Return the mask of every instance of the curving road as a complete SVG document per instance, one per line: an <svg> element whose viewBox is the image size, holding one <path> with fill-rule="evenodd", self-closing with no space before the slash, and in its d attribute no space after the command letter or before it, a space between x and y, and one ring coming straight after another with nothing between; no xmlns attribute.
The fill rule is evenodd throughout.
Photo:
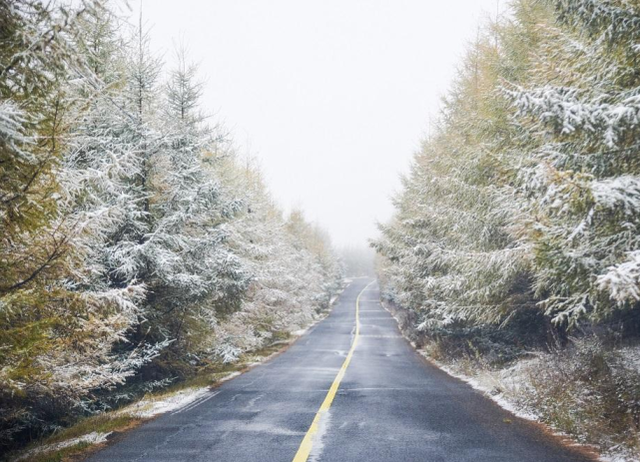
<svg viewBox="0 0 640 462"><path fill-rule="evenodd" d="M164 415L128 433L118 441L88 459L94 462L146 461L151 462L249 461L276 462L330 461L337 462L427 461L484 462L561 462L594 460L563 446L537 426L513 416L464 383L451 377L425 362L400 335L395 320L380 306L377 286L364 279L355 279L342 295L331 314L282 354L212 391L210 398L193 407ZM358 314L360 326L356 329L356 300L361 292ZM353 341L357 338L356 346L349 356Z"/></svg>

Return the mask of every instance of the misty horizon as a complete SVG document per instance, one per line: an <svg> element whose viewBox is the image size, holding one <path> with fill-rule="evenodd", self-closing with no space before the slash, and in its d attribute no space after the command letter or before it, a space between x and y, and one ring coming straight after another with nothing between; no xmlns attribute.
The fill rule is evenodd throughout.
<svg viewBox="0 0 640 462"><path fill-rule="evenodd" d="M459 62L481 23L493 18L501 4L495 0L460 0L439 4L405 0L401 6L392 1L316 2L301 4L292 0L269 2L214 2L202 4L196 0L185 0L178 9L174 2L164 0L151 2L132 2L122 13L137 25L142 4L144 25L150 29L152 50L171 64L176 46L185 46L190 61L198 64L200 77L204 82L202 109L227 128L241 156L248 156L258 163L276 201L287 211L296 208L327 231L337 247L363 247L378 234L376 223L387 221L393 215L392 196L401 187L400 177L409 171L411 160L441 109L441 98L450 87Z"/></svg>

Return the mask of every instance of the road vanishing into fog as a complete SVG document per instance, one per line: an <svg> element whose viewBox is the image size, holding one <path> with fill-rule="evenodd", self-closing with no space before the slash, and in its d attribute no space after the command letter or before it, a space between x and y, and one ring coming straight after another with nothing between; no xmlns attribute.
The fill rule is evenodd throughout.
<svg viewBox="0 0 640 462"><path fill-rule="evenodd" d="M210 396L197 405L163 415L123 435L106 448L88 458L93 462L147 461L152 462L257 462L301 462L305 461L360 462L466 461L479 462L549 462L593 460L565 446L538 426L513 416L467 385L425 362L400 335L395 320L380 304L378 286L365 279L354 279L341 296L331 314L282 354L211 391Z"/></svg>

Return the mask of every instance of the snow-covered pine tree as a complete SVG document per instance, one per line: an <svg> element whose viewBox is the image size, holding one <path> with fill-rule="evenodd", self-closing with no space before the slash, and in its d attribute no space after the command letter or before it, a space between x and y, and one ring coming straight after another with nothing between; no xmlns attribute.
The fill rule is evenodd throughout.
<svg viewBox="0 0 640 462"><path fill-rule="evenodd" d="M82 2L75 8L65 8L54 2L13 1L0 3L2 50L0 54L0 92L2 96L2 145L0 163L1 192L0 297L0 398L0 446L9 445L13 435L24 431L34 436L55 427L59 418L80 410L93 391L121 383L139 357L136 353L124 358L111 353L112 344L120 340L129 323L127 313L135 294L122 297L118 293L89 290L79 282L91 269L84 266L86 248L82 246L83 218L67 206L69 195L63 169L67 152L73 149L73 126L82 110L67 84L69 72L88 73L86 63L76 54L75 38L83 33L77 25L82 19L103 7L97 2Z"/></svg>
<svg viewBox="0 0 640 462"><path fill-rule="evenodd" d="M492 34L480 33L477 42L472 46L451 92L444 102L443 116L433 136L425 141L415 157L410 174L404 179L402 194L395 199L396 215L390 224L381 226L383 237L373 245L388 260L386 280L396 302L418 312L422 329L446 328L456 323L477 324L502 322L520 308L528 309L532 306L525 283L529 262L527 250L515 229L510 226L512 217L519 215L519 204L515 200L510 183L511 175L505 151L512 136L506 121L508 105L496 92L504 71L516 72L513 67L506 66L513 58L509 51L497 46ZM505 31L496 26L497 34Z"/></svg>
<svg viewBox="0 0 640 462"><path fill-rule="evenodd" d="M298 305L297 294L294 290L287 261L292 251L287 245L282 215L269 198L258 170L248 163L240 165L233 152L229 152L215 165L216 173L222 180L226 194L242 202L242 208L229 224L229 243L233 251L241 260L251 279L239 310L234 313L219 316L210 348L214 358L218 358L224 362L235 362L243 353L260 347L272 339L274 334L291 330L291 311L307 308Z"/></svg>
<svg viewBox="0 0 640 462"><path fill-rule="evenodd" d="M61 174L61 180L66 199L63 209L77 225L73 244L83 257L83 264L74 272L73 289L84 297L91 297L95 305L103 308L102 318L94 311L93 322L103 322L101 343L93 348L95 352L101 351L103 363L117 364L117 368L104 376L105 386L120 385L141 366L151 360L166 343L127 342L127 337L144 319L143 307L146 296L146 289L136 269L141 266L121 257L122 251L137 247L149 224L148 213L143 209L149 193L139 185L144 159L143 153L148 141L140 136L139 121L127 107L126 88L125 44L122 37L118 35L119 20L106 9L102 8L94 14L86 14L79 20L76 47L86 64L71 81L68 90L74 97L76 111Z"/></svg>
<svg viewBox="0 0 640 462"><path fill-rule="evenodd" d="M533 0L521 0L513 3L511 11L497 22L480 30L462 65L458 76L444 102L442 114L433 132L415 156L410 173L403 181L402 191L395 200L396 214L390 222L381 226L382 237L372 244L382 257L379 268L384 295L408 311L415 328L442 342L443 351L490 354L494 358L509 359L526 342L543 342L548 322L539 309L533 289L534 261L528 226L532 213L528 196L521 194L522 172L535 170L535 162L528 153L535 142L526 130L512 123L512 102L501 89L505 82L519 83L528 80L534 54L546 33L540 25L553 21L550 8Z"/></svg>
<svg viewBox="0 0 640 462"><path fill-rule="evenodd" d="M342 268L339 263L329 237L326 232L315 224L309 223L300 209L293 209L286 220L285 228L289 235L289 241L294 250L298 252L300 258L296 263L300 266L294 270L294 274L307 281L300 281L308 288L307 293L311 298L310 303L319 309L328 306L331 297L338 289L342 279Z"/></svg>
<svg viewBox="0 0 640 462"><path fill-rule="evenodd" d="M164 140L152 157L154 167L150 182L152 189L149 204L151 227L141 243L147 263L149 293L148 300L148 318L159 334L176 341L171 348L177 351L175 359L190 360L203 353L203 346L215 323L217 311L231 312L237 309L248 280L243 267L225 243L227 237L226 224L239 209L241 203L222 194L221 187L212 170L205 168L205 162L217 162L216 155L206 155L217 150L217 144L222 142L214 130L209 127L199 109L201 86L196 80L196 67L188 63L184 50L178 50L176 67L170 71L166 91L166 102L159 117Z"/></svg>
<svg viewBox="0 0 640 462"><path fill-rule="evenodd" d="M637 71L640 29L640 7L633 2L621 1L581 0L551 2L558 17L557 25L546 27L546 38L538 52L538 58L525 84L508 90L518 111L517 120L533 142L530 157L534 163L521 194L528 199L532 217L530 239L534 247L536 267L535 288L548 314L553 315L558 322L571 324L586 316L594 320L606 318L618 311L636 307L640 298L640 164L638 160L640 127L640 78Z"/></svg>
<svg viewBox="0 0 640 462"><path fill-rule="evenodd" d="M138 30L133 38L127 41L118 31L123 25L105 8L94 15L88 15L80 22L81 30L76 45L90 72L79 73L71 80L70 89L77 102L77 113L73 127L69 152L65 157L64 183L69 199L69 209L78 216L77 220L86 230L78 244L83 250L89 270L78 284L94 290L119 291L124 298L130 294L137 300L143 295L148 274L148 263L143 244L152 226L149 204L153 191L151 180L154 156L164 141L162 133L156 129L157 119L157 83L161 63L150 55L148 37L143 30Z"/></svg>
<svg viewBox="0 0 640 462"><path fill-rule="evenodd" d="M223 181L225 190L242 200L243 208L229 224L229 241L233 251L238 255L252 279L238 311L229 316L219 316L211 348L215 356L226 362L236 361L241 354L253 349L258 348L278 337L303 328L316 319L319 313L327 307L327 298L334 294L341 275L336 272L338 266L334 253L324 240L320 251L329 271L323 271L323 266L318 264L318 255L308 251L300 237L290 233L282 213L274 203L268 192L257 167L249 161L239 162L233 153L229 153L217 166L218 174ZM296 227L302 229L304 224L300 221ZM303 215L297 214L301 220Z"/></svg>

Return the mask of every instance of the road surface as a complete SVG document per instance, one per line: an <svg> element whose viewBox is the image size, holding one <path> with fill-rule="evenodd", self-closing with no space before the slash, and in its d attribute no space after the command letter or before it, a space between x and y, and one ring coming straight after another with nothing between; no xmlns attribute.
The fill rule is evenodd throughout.
<svg viewBox="0 0 640 462"><path fill-rule="evenodd" d="M395 320L380 306L377 286L364 279L355 279L343 293L331 314L282 354L213 390L211 398L180 412L168 413L131 431L108 447L90 457L91 462L147 461L152 462L207 461L226 462L301 462L305 461L342 462L422 461L489 462L560 462L592 460L564 446L537 426L512 416L466 384L451 377L425 362L400 335ZM360 294L357 327L355 302Z"/></svg>

